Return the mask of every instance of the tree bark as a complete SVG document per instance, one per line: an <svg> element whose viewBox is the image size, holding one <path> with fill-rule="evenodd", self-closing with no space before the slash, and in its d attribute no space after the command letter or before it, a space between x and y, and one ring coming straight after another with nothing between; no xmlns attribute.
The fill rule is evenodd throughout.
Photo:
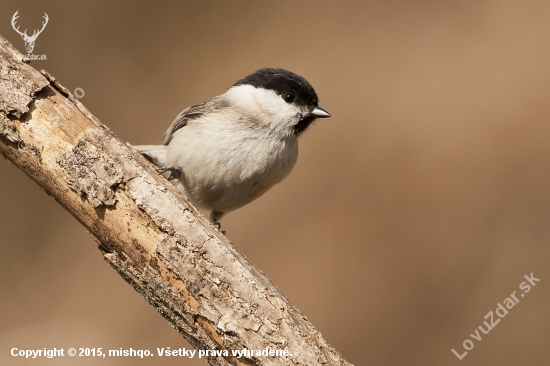
<svg viewBox="0 0 550 366"><path fill-rule="evenodd" d="M350 365L272 283L267 277L250 262L206 219L191 206L185 197L136 151L119 139L93 116L72 94L45 71L39 72L21 61L21 54L0 36L0 153L23 171L86 227L96 239L106 261L137 291L165 317L175 329L198 350L217 350L226 355L205 357L211 365ZM288 350L287 356L267 357L255 354L239 357L231 351L245 349L252 350Z"/></svg>

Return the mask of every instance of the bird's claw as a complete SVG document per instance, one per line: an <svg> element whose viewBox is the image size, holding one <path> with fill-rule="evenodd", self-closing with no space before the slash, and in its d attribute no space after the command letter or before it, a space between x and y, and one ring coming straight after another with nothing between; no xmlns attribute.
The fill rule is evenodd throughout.
<svg viewBox="0 0 550 366"><path fill-rule="evenodd" d="M224 236L226 233L226 231L225 230L221 230L221 223L217 221L214 221L213 224L219 232L220 231Z"/></svg>
<svg viewBox="0 0 550 366"><path fill-rule="evenodd" d="M179 166L164 166L166 167L161 167L155 170L160 174L162 174L168 171L170 173L167 178L168 180L179 179L181 175L182 168Z"/></svg>
<svg viewBox="0 0 550 366"><path fill-rule="evenodd" d="M219 219L223 216L223 212L221 211L212 211L210 215L210 220L212 223L216 228L219 231L224 235L226 234L226 231L225 230L221 230L221 224L219 221Z"/></svg>

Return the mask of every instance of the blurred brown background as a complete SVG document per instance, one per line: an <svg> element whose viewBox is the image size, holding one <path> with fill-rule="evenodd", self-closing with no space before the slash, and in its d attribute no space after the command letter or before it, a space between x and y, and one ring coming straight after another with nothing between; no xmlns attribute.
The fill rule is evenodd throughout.
<svg viewBox="0 0 550 366"><path fill-rule="evenodd" d="M69 89L84 88L83 104L122 139L136 144L157 143L175 116L185 107L220 94L235 81L261 67L284 67L306 77L318 91L321 103L334 117L318 121L301 139L299 162L289 178L253 203L227 216L222 222L234 244L262 269L338 350L356 365L547 365L550 354L550 244L550 1L382 1L352 2L286 1L86 2L2 0L0 33L23 52L23 41L9 25L13 13L19 9L21 29L39 28L45 11L51 20L37 40L34 54L47 54L47 61L31 62L35 68L48 70ZM15 167L0 159L0 365L205 365L204 361L183 359L67 358L26 360L9 356L10 348L89 347L147 349L189 347L158 313L127 285L104 261L84 228ZM461 361L450 350L464 351L462 343L484 320L485 315L511 294L531 271L541 280L501 322Z"/></svg>

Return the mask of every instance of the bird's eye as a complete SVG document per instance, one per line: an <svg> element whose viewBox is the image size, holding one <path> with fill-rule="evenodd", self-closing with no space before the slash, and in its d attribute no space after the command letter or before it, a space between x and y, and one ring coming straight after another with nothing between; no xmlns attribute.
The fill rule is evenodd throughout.
<svg viewBox="0 0 550 366"><path fill-rule="evenodd" d="M296 96L294 94L290 93L285 93L283 97L284 101L288 103L292 103L295 99Z"/></svg>

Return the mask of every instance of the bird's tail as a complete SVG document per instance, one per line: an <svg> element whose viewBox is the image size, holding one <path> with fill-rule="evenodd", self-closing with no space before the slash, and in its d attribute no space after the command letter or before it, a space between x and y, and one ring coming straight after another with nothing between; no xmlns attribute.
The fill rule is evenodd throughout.
<svg viewBox="0 0 550 366"><path fill-rule="evenodd" d="M136 145L132 147L139 151L146 159L150 161L154 164L159 167L163 167L168 165L167 162L167 146L163 145Z"/></svg>

